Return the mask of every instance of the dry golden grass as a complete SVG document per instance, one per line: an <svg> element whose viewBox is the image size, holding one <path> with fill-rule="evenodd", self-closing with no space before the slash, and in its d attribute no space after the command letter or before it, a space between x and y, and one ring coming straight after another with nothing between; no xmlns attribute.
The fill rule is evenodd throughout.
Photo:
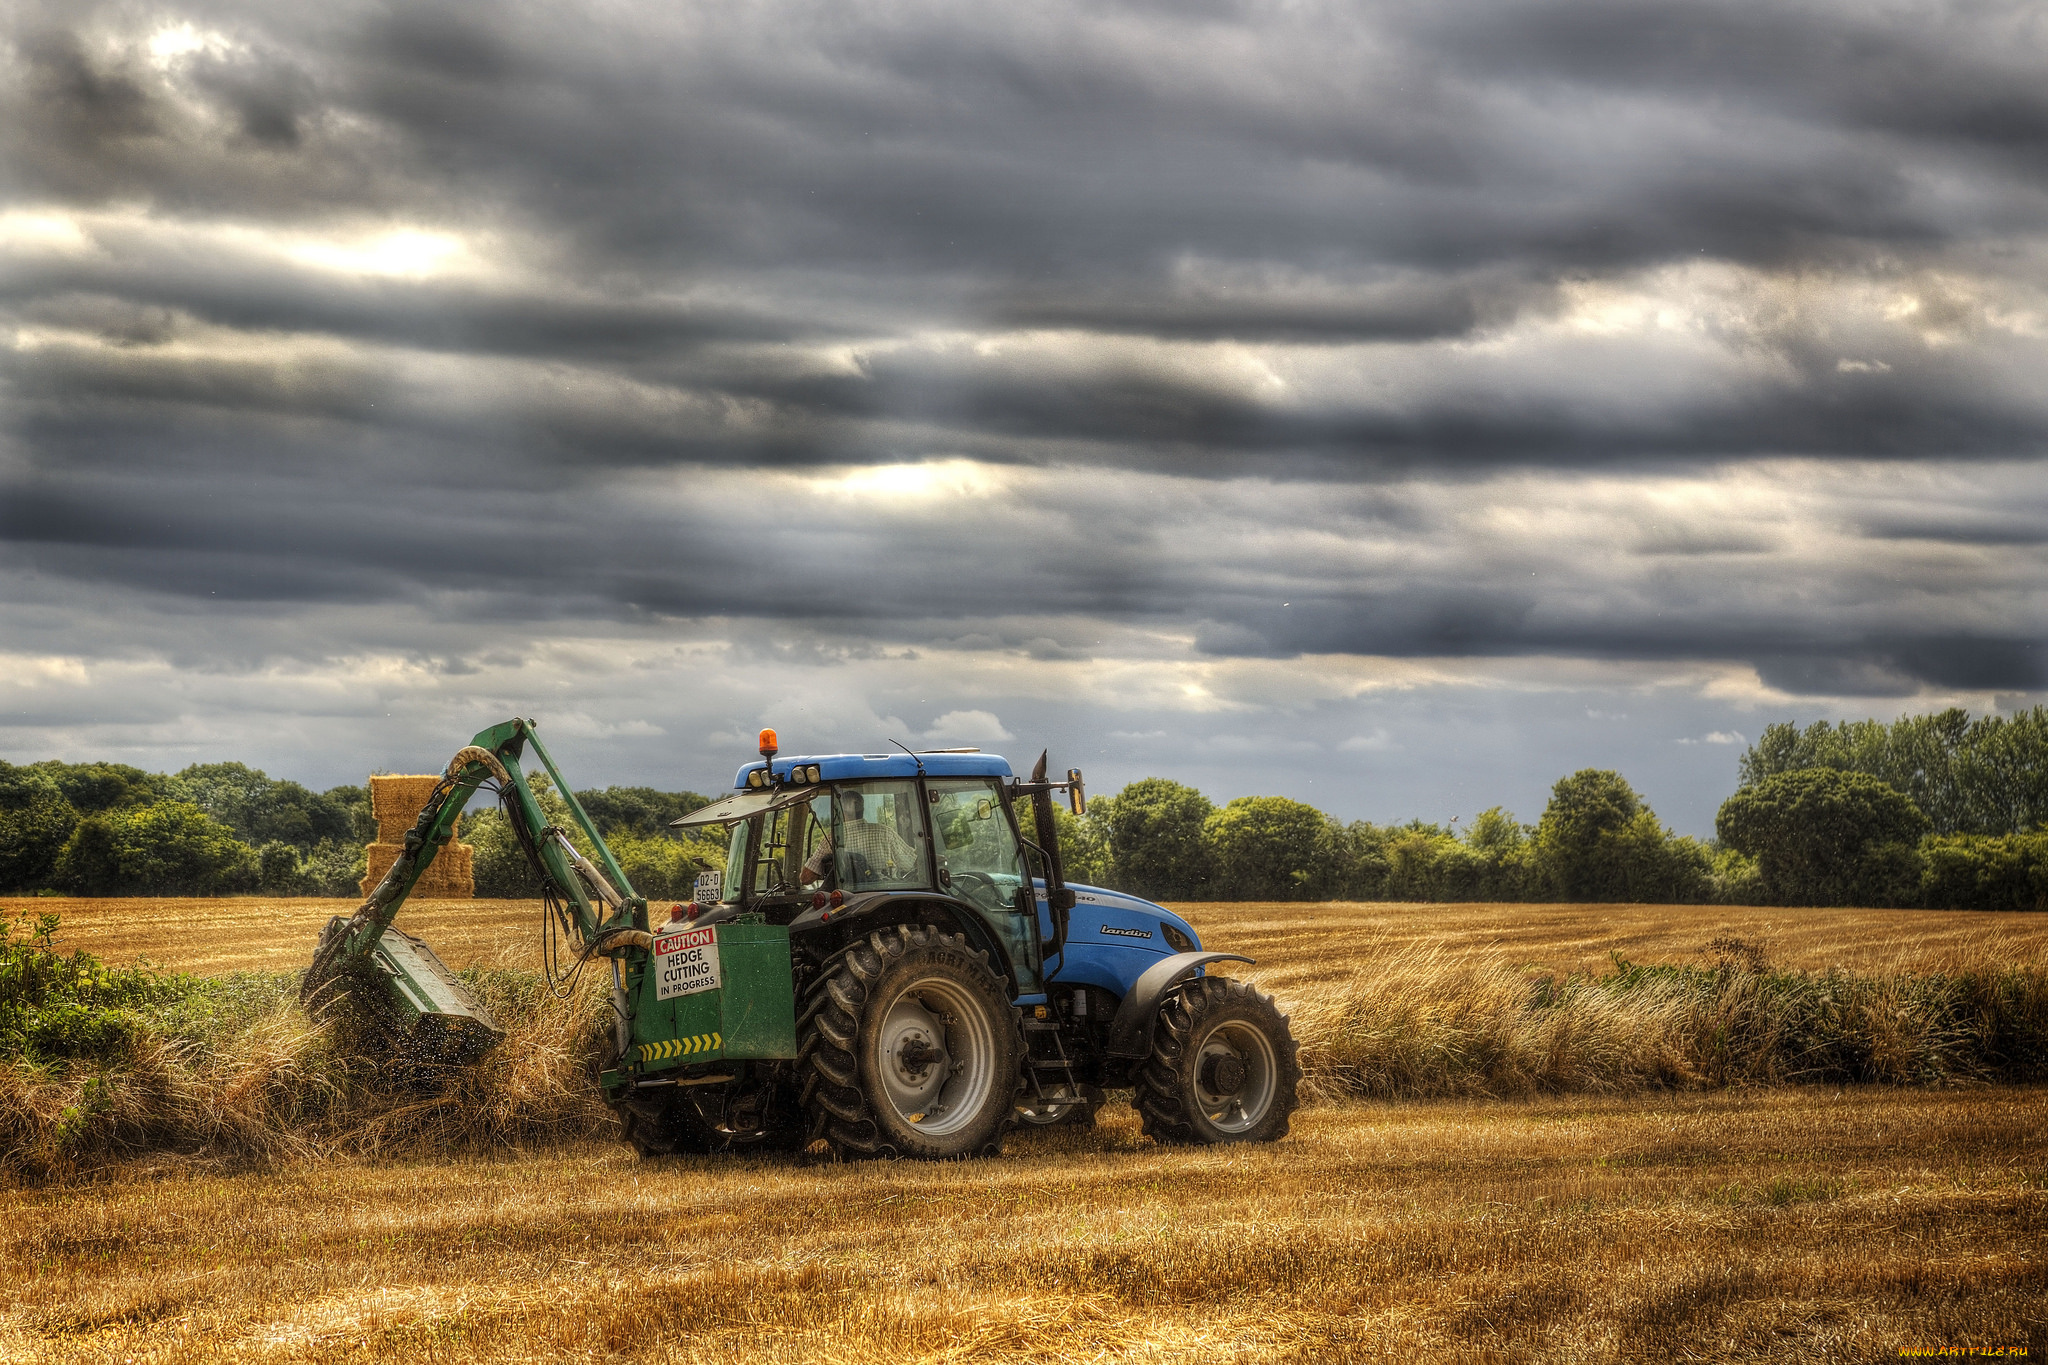
<svg viewBox="0 0 2048 1365"><path fill-rule="evenodd" d="M1738 938L1764 946L1776 967L1820 970L1835 966L1871 973L1956 958L2034 958L2048 948L2048 915L1987 912L1622 904L1544 904L1286 903L1175 903L1209 947L1245 953L1259 962L1258 975L1270 990L1348 978L1360 958L1396 949L1424 948L1444 954L1444 960L1498 961L1558 974L1606 969L1613 951L1640 963L1697 962L1716 938Z"/></svg>
<svg viewBox="0 0 2048 1365"><path fill-rule="evenodd" d="M1268 1147L1174 1151L1149 1145L1121 1106L1096 1130L1013 1137L1008 1156L953 1164L804 1165L798 1158L637 1161L617 1146L557 1148L518 1159L291 1165L274 1173L230 1177L162 1162L105 1184L0 1192L0 1358L115 1362L511 1360L836 1361L1897 1360L1902 1346L2030 1346L2038 1358L2048 1329L2048 1089L1943 1091L1789 1088L1647 1099L1357 1103L1304 1110L1290 1139Z"/></svg>
<svg viewBox="0 0 2048 1365"><path fill-rule="evenodd" d="M241 896L216 898L0 898L0 919L22 914L57 913L63 922L56 943L62 950L83 949L114 965L144 957L167 969L212 975L243 970L298 971L309 963L319 932L331 916L352 914L362 899ZM400 913L400 926L426 939L452 968L495 959L502 947L537 958L541 902L490 900L409 900Z"/></svg>
<svg viewBox="0 0 2048 1365"><path fill-rule="evenodd" d="M1765 944L1779 967L1889 970L1906 961L1942 956L2015 953L2030 958L2048 947L2048 916L1992 912L1580 904L1175 903L1211 946L1258 958L1260 978L1273 988L1346 977L1365 954L1413 945L1562 973L1603 968L1615 950L1638 962L1694 962L1714 938L1731 936ZM65 922L58 943L121 964L142 955L173 969L212 974L245 969L288 971L304 967L320 928L331 915L353 913L358 900L253 897L226 898L0 899L0 916L54 910ZM482 963L535 967L541 910L538 900L408 901L399 924L428 941L452 968Z"/></svg>
<svg viewBox="0 0 2048 1365"><path fill-rule="evenodd" d="M39 1181L84 1179L142 1155L178 1153L244 1169L325 1157L471 1154L618 1135L618 1124L596 1090L596 1059L609 1018L608 979L585 973L569 1000L554 999L530 973L493 971L476 974L472 984L509 1033L506 1041L470 1067L407 1066L340 1023L318 1026L299 1008L289 977L266 976L212 983L223 990L190 994L115 1058L54 1066L19 1059L0 1068L0 1177Z"/></svg>
<svg viewBox="0 0 2048 1365"><path fill-rule="evenodd" d="M1293 1004L1322 1102L1297 1114L1293 1137L1268 1147L1174 1151L1149 1144L1126 1105L1109 1106L1099 1130L1018 1134L1001 1160L838 1167L789 1158L634 1160L628 1148L566 1136L608 1125L582 1088L573 1014L534 1016L490 1072L416 1110L382 1100L323 1130L321 1037L280 1004L206 1083L218 1143L89 1168L76 1181L0 1191L0 1359L113 1361L606 1359L843 1361L1896 1360L1902 1347L2021 1346L2048 1352L2048 1087L1922 1089L1812 1086L1527 1097L1546 1088L1717 1083L1693 1043L1720 1025L1646 1028L1676 1006L1652 990L1635 1010L1527 1011L1528 965L1601 967L1614 947L1641 961L1695 961L1713 938L1766 940L1780 965L1879 970L1991 959L2039 964L2048 926L2033 917L1669 907L1185 906L1207 938L1262 959L1255 975ZM63 945L190 970L297 969L326 916L352 903L248 900L24 903L65 915ZM403 921L455 963L529 963L539 907L513 901L409 905ZM1519 1097L1380 1101L1354 1097L1434 1089ZM134 1090L132 1122L190 1096Z"/></svg>

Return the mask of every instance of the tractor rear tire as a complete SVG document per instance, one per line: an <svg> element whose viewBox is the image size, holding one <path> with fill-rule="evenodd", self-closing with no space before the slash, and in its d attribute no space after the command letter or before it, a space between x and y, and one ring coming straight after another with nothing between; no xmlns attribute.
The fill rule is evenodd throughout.
<svg viewBox="0 0 2048 1365"><path fill-rule="evenodd" d="M1243 982L1218 977L1189 979L1161 1004L1151 1055L1138 1072L1133 1100L1142 1115L1144 1134L1163 1144L1176 1145L1274 1141L1287 1135L1301 1075L1288 1021L1269 997Z"/></svg>
<svg viewBox="0 0 2048 1365"><path fill-rule="evenodd" d="M801 1098L813 1138L824 1137L840 1159L898 1156L944 1160L995 1151L1015 1119L1025 1044L1008 992L983 953L932 925L885 926L846 946L823 966L799 1021Z"/></svg>

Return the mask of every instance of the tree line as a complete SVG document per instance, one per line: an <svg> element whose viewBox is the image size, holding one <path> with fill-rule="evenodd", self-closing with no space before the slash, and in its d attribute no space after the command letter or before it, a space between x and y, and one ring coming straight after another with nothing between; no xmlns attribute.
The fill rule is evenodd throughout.
<svg viewBox="0 0 2048 1365"><path fill-rule="evenodd" d="M1974 719L1959 709L1891 721L1770 725L1739 759L1737 789L1721 807L1712 840L1673 834L1619 772L1587 769L1559 779L1534 825L1494 806L1461 828L1415 820L1396 825L1337 821L1307 803L1272 796L1241 797L1218 807L1197 789L1155 776L1093 801L1082 818L1058 811L1069 877L1161 900L1618 901L2048 909L2048 707ZM236 763L199 764L167 776L113 763L0 765L0 887L91 895L355 895L375 827L361 786L316 792ZM724 849L714 830L673 839L667 822L708 802L700 793L618 786L575 793L638 891L652 899L687 898L699 870L722 870ZM521 850L496 808L473 806L460 835L473 848L478 895L524 897L539 894ZM541 778L536 792L556 822L570 828L566 807Z"/></svg>
<svg viewBox="0 0 2048 1365"><path fill-rule="evenodd" d="M1396 825L1336 821L1309 804L1282 797L1240 797L1218 808L1194 788L1160 778L1145 779L1093 803L1079 820L1061 811L1062 844L1070 877L1160 900L1693 901L1719 898L1741 867L1706 843L1670 832L1624 778L1611 770L1584 770L1559 780L1539 821L1526 826L1500 806L1483 811L1464 830L1419 820Z"/></svg>
<svg viewBox="0 0 2048 1365"><path fill-rule="evenodd" d="M1719 842L1750 859L1758 903L2048 910L2048 708L2037 707L2008 716L1971 717L1959 708L1893 721L1770 725L1740 760L1738 788L1716 817Z"/></svg>
<svg viewBox="0 0 2048 1365"><path fill-rule="evenodd" d="M1717 814L1715 839L1704 841L1670 833L1620 773L1586 769L1558 780L1538 822L1526 826L1501 807L1486 810L1462 830L1416 820L1400 825L1338 822L1307 804L1280 797L1243 797L1217 808L1199 791L1165 779L1149 778L1092 804L1080 820L1061 813L1073 876L1155 899L1629 901L2048 910L2048 707L1975 719L1959 709L1894 721L1770 725L1740 759L1738 787Z"/></svg>
<svg viewBox="0 0 2048 1365"><path fill-rule="evenodd" d="M364 845L376 836L365 789L346 785L320 793L233 762L193 765L175 774L154 773L118 763L46 761L20 766L0 762L0 887L91 895L214 895L253 891L284 895L346 895L364 872Z"/></svg>
<svg viewBox="0 0 2048 1365"><path fill-rule="evenodd" d="M170 775L121 764L44 761L23 766L0 762L0 890L56 892L87 896L207 896L252 893L288 896L355 896L366 871L365 847L378 831L365 787L344 784L319 792L235 762L194 765ZM654 897L687 896L699 868L723 858L720 844L668 839L665 822L708 803L702 794L617 786L575 793L639 891ZM478 894L525 897L539 894L523 854L496 807L473 801L459 836L473 847ZM529 779L554 821L571 829L568 811L541 774Z"/></svg>

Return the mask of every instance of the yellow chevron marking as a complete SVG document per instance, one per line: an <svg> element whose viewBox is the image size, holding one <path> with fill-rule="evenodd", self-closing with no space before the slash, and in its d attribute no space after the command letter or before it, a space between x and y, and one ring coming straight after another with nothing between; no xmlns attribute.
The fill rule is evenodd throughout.
<svg viewBox="0 0 2048 1365"><path fill-rule="evenodd" d="M638 1050L642 1062L722 1049L722 1033L714 1032L706 1035L696 1035L686 1038L673 1038L639 1046Z"/></svg>

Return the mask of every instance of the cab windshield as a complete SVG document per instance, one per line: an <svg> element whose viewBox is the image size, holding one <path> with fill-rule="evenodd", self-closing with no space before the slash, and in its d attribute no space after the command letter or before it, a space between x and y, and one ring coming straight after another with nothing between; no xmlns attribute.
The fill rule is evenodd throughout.
<svg viewBox="0 0 2048 1365"><path fill-rule="evenodd" d="M1018 835L998 782L992 778L934 779L928 785L942 887L973 904L1001 939L1021 990L1041 990L1038 966L1041 956L1035 899L1028 890Z"/></svg>
<svg viewBox="0 0 2048 1365"><path fill-rule="evenodd" d="M1014 909L1024 876L1018 838L1003 803L1001 791L993 779L935 780L929 784L932 804L932 822L939 839L939 863L942 885L990 911Z"/></svg>

